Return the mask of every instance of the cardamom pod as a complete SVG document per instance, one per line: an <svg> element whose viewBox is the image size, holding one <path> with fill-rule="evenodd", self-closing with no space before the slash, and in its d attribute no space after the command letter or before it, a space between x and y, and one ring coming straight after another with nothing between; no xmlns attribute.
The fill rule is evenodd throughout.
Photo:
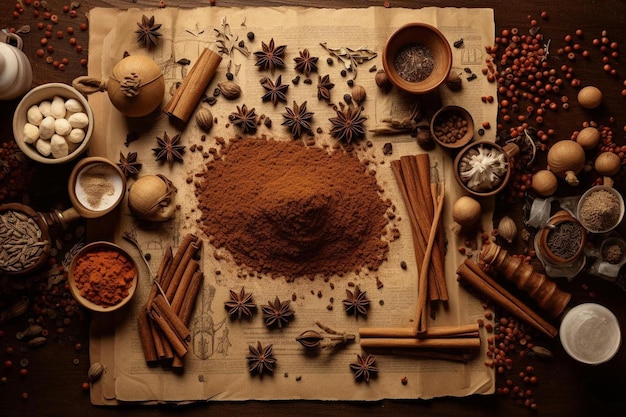
<svg viewBox="0 0 626 417"><path fill-rule="evenodd" d="M0 314L0 322L4 321L20 316L26 312L28 308L29 304L29 300L27 296L22 296L19 300L14 303L1 313Z"/></svg>
<svg viewBox="0 0 626 417"><path fill-rule="evenodd" d="M236 82L232 81L227 81L217 84L221 92L222 96L229 100L233 100L239 97L241 93L241 88Z"/></svg>
<svg viewBox="0 0 626 417"><path fill-rule="evenodd" d="M307 348L313 348L318 347L324 338L319 332L312 330L306 330L297 337L296 336L296 341L300 343L303 346Z"/></svg>
<svg viewBox="0 0 626 417"><path fill-rule="evenodd" d="M546 348L541 346L536 345L532 347L531 351L533 355L539 358L546 359L552 359L554 355L553 354L550 350Z"/></svg>
<svg viewBox="0 0 626 417"><path fill-rule="evenodd" d="M38 336L40 337L36 337L28 341L28 346L31 347L38 347L42 346L47 342L47 338L42 336Z"/></svg>
<svg viewBox="0 0 626 417"><path fill-rule="evenodd" d="M88 370L88 377L89 381L93 383L100 379L104 371L104 366L99 362L96 362L92 363Z"/></svg>
<svg viewBox="0 0 626 417"><path fill-rule="evenodd" d="M512 218L508 216L503 216L500 220L497 227L498 231L498 235L503 239L509 243L511 243L515 238L517 234L517 227L515 222Z"/></svg>
<svg viewBox="0 0 626 417"><path fill-rule="evenodd" d="M19 336L18 339L35 336L39 335L43 330L42 326L36 324L32 324L27 328L23 331L18 333L17 336Z"/></svg>
<svg viewBox="0 0 626 417"><path fill-rule="evenodd" d="M214 122L212 113L209 109L205 107L201 107L196 114L196 121L198 125L203 131L208 132L210 131L212 127Z"/></svg>

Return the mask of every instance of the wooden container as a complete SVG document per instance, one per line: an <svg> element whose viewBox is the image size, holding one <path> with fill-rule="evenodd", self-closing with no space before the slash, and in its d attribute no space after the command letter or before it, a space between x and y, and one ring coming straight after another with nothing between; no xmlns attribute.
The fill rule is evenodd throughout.
<svg viewBox="0 0 626 417"><path fill-rule="evenodd" d="M434 140L441 146L448 149L458 149L464 147L472 140L474 133L474 124L472 116L465 108L459 106L449 105L441 108L435 113L431 120L430 127L431 134ZM462 127L457 125L455 129L465 129L464 135L453 141L449 141L443 140L442 135L437 133L441 124L453 119L457 119L457 124L462 123Z"/></svg>
<svg viewBox="0 0 626 417"><path fill-rule="evenodd" d="M384 46L382 60L384 69L391 83L410 94L423 94L431 92L444 83L448 76L452 66L452 53L450 45L441 31L431 25L415 22L401 27L390 36ZM403 48L412 45L421 45L429 50L434 61L433 71L423 80L414 82L408 81L400 75L395 65L398 54Z"/></svg>
<svg viewBox="0 0 626 417"><path fill-rule="evenodd" d="M548 221L546 225L538 232L537 241L537 249L545 261L555 266L565 266L570 265L579 259L583 255L585 246L587 239L587 234L585 228L581 225L579 221L564 210L560 210L553 215ZM552 249L548 242L552 234L556 228L561 227L569 223L575 227L580 228L581 236L579 244L572 256L565 258L555 253Z"/></svg>

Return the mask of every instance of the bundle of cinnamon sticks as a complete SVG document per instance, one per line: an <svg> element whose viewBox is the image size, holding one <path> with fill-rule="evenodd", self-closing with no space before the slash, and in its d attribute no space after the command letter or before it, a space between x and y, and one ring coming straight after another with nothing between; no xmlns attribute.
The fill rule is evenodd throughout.
<svg viewBox="0 0 626 417"><path fill-rule="evenodd" d="M467 258L458 268L457 273L459 282L469 285L493 302L533 327L552 338L558 334L558 329L545 320L537 313L499 284L473 261Z"/></svg>
<svg viewBox="0 0 626 417"><path fill-rule="evenodd" d="M436 301L448 301L448 294L445 280L444 259L444 237L440 220L442 215L444 196L444 184L431 180L429 154L403 156L398 160L391 161L391 165L410 217L416 262L419 267L418 284L418 301L415 322L415 326L418 333L426 332L427 327L427 306Z"/></svg>
<svg viewBox="0 0 626 417"><path fill-rule="evenodd" d="M431 327L426 331L417 333L416 329L410 327L402 328L359 328L360 346L365 350L376 350L382 353L388 353L449 360L466 362L480 346L479 324L471 324L455 326L445 326Z"/></svg>
<svg viewBox="0 0 626 417"><path fill-rule="evenodd" d="M161 362L170 365L174 368L182 368L184 364L183 359L188 350L188 345L191 339L188 327L194 305L203 283L203 273L196 258L202 245L202 240L193 234L187 234L183 239L175 254L170 247L166 250L155 278L144 309L140 313L138 317L138 326L141 344L146 362L151 363Z"/></svg>

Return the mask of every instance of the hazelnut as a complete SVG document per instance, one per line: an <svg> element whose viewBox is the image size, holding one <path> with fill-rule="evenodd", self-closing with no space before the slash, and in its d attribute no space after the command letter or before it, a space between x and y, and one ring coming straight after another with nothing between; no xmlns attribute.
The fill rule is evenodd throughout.
<svg viewBox="0 0 626 417"><path fill-rule="evenodd" d="M375 77L375 81L378 87L383 90L387 91L391 89L392 85L385 71L381 69L376 73Z"/></svg>
<svg viewBox="0 0 626 417"><path fill-rule="evenodd" d="M218 86L221 92L222 96L229 100L233 100L238 98L241 93L241 88L236 82L232 81L224 81L226 82L219 83Z"/></svg>

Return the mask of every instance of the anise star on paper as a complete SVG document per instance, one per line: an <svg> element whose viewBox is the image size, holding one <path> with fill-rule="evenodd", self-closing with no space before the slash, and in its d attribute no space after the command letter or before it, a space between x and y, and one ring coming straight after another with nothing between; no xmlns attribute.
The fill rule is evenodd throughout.
<svg viewBox="0 0 626 417"><path fill-rule="evenodd" d="M272 344L263 347L259 340L256 348L249 344L249 350L250 354L247 356L249 372L255 374L262 376L266 372L270 374L274 371L276 360L273 355L273 348Z"/></svg>
<svg viewBox="0 0 626 417"><path fill-rule="evenodd" d="M183 158L182 154L185 150L185 146L177 144L179 143L181 137L180 134L177 134L170 139L166 132L164 132L163 138L157 137L158 148L152 148L156 155L156 161L163 161L169 163L178 162L182 162Z"/></svg>
<svg viewBox="0 0 626 417"><path fill-rule="evenodd" d="M336 110L337 117L331 118L328 120L332 123L331 134L338 140L349 144L365 136L365 129L364 122L368 119L361 115L361 108L347 107L343 110L339 109Z"/></svg>
<svg viewBox="0 0 626 417"><path fill-rule="evenodd" d="M329 75L325 75L323 76L319 76L318 79L317 89L318 93L318 99L323 99L329 102L330 98L330 90L334 87L334 83L331 83Z"/></svg>
<svg viewBox="0 0 626 417"><path fill-rule="evenodd" d="M290 319L294 315L294 311L290 307L290 301L280 301L279 297L275 297L274 303L269 301L267 305L262 306L263 318L267 327L277 326L278 328L282 328L284 324L288 323Z"/></svg>
<svg viewBox="0 0 626 417"><path fill-rule="evenodd" d="M286 93L289 86L288 84L282 84L282 77L283 76L279 75L274 83L269 77L264 77L261 81L261 85L266 91L262 98L263 101L271 101L275 107L279 101L286 102Z"/></svg>
<svg viewBox="0 0 626 417"><path fill-rule="evenodd" d="M229 119L232 124L240 128L244 134L252 133L256 132L257 126L257 118L255 112L255 108L249 109L244 103L241 107L237 106L237 111L230 114Z"/></svg>
<svg viewBox="0 0 626 417"><path fill-rule="evenodd" d="M120 157L119 161L117 165L126 177L127 178L137 175L143 164L137 162L137 152L129 152L126 156L120 151Z"/></svg>
<svg viewBox="0 0 626 417"><path fill-rule="evenodd" d="M305 50L299 52L299 57L295 57L294 60L296 64L294 69L308 77L311 72L317 72L318 57L312 57L308 49L303 49Z"/></svg>
<svg viewBox="0 0 626 417"><path fill-rule="evenodd" d="M269 70L272 75L276 68L283 68L285 64L283 60L286 48L286 45L276 46L273 37L268 44L262 42L262 51L253 52L257 60L255 65L264 70Z"/></svg>
<svg viewBox="0 0 626 417"><path fill-rule="evenodd" d="M159 38L162 34L158 32L162 25L160 24L155 24L155 17L153 16L149 18L143 14L142 21L137 23L138 28L135 32L137 35L137 42L141 44L150 49L158 44Z"/></svg>
<svg viewBox="0 0 626 417"><path fill-rule="evenodd" d="M358 381L362 379L368 382L373 376L377 374L378 368L376 365L376 357L371 354L363 355L357 354L357 363L350 363L350 368L354 375L354 379Z"/></svg>
<svg viewBox="0 0 626 417"><path fill-rule="evenodd" d="M252 316L253 312L257 307L255 303L253 302L252 293L246 293L244 288L242 287L239 293L238 293L230 289L230 300L225 302L225 306L228 310L229 317L237 317L240 321L244 315L247 319Z"/></svg>
<svg viewBox="0 0 626 417"><path fill-rule="evenodd" d="M288 126L294 139L298 139L305 133L311 133L311 121L314 114L315 113L307 111L307 103L306 101L299 105L294 101L293 104L293 108L285 107L287 113L283 113L284 120L282 125Z"/></svg>
<svg viewBox="0 0 626 417"><path fill-rule="evenodd" d="M367 316L367 310L371 301L368 299L365 291L361 291L359 287L357 286L354 291L355 292L346 289L346 294L347 298L342 301L346 311L349 314L353 314L358 317L358 315Z"/></svg>

